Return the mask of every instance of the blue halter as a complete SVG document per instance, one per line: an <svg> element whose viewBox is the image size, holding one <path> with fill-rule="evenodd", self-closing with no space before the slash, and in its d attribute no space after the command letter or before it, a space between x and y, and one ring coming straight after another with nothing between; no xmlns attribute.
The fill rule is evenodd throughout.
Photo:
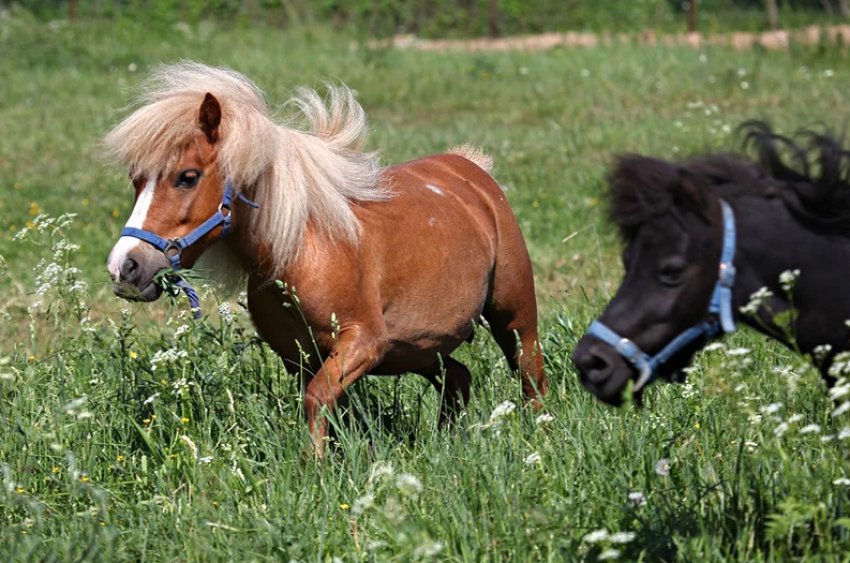
<svg viewBox="0 0 850 563"><path fill-rule="evenodd" d="M221 237L226 236L229 232L232 220L231 211L234 196L256 210L260 206L241 194L235 194L229 178L225 183L225 188L222 200L215 214L209 218L185 236L170 239L166 239L150 231L133 227L126 227L121 231L121 236L130 236L149 243L165 254L175 272L182 269L181 255L184 250L195 243L216 228L222 226ZM200 318L201 314L199 296L193 287L178 274L174 274L176 281L175 285L183 291L189 300L193 313L194 318Z"/></svg>
<svg viewBox="0 0 850 563"><path fill-rule="evenodd" d="M683 331L654 356L650 356L629 339L621 336L599 321L594 321L589 328L587 333L614 347L617 352L638 370L639 376L634 388L636 392L657 378L659 368L673 356L691 343L699 339L711 340L725 333L732 333L735 329L732 306L732 294L731 289L734 284L735 272L733 262L736 245L736 232L734 214L728 203L721 199L723 219L723 246L720 260L718 278L707 310L712 318Z"/></svg>

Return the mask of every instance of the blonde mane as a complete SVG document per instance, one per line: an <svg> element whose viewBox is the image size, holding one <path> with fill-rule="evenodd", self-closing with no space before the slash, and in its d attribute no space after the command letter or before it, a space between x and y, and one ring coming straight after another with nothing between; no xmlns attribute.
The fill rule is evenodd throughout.
<svg viewBox="0 0 850 563"><path fill-rule="evenodd" d="M297 256L308 221L328 237L357 244L360 232L360 224L352 208L354 202L386 200L392 194L379 183L379 167L376 153L362 151L368 130L364 112L347 86L329 87L326 102L314 90L303 89L289 102L306 123L306 131L292 126L293 121L277 123L270 114L261 90L244 75L229 69L217 68L193 62L183 62L162 67L147 81L139 99L140 107L107 134L103 142L108 154L116 161L129 168L131 175L153 177L172 172L185 146L198 132L198 110L206 93L212 93L219 101L222 111L218 159L223 171L239 192L244 192L260 204L260 209L251 213L251 234L271 249L271 259L276 270L283 268Z"/></svg>

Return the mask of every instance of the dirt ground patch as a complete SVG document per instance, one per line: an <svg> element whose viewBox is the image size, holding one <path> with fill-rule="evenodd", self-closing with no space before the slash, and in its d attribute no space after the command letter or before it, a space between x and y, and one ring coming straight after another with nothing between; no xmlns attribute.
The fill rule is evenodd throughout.
<svg viewBox="0 0 850 563"><path fill-rule="evenodd" d="M464 52L503 51L539 51L557 48L586 48L614 44L634 44L680 46L687 46L698 49L708 45L729 46L738 50L749 49L758 46L769 50L787 49L791 44L814 45L821 43L844 45L850 44L850 24L830 26L812 26L795 30L781 30L762 32L737 32L718 34L704 34L699 32L676 34L659 34L652 30L646 30L636 33L589 33L579 32L547 33L496 38L456 39L422 39L410 34L397 35L387 40L374 40L368 43L373 47L389 47L437 52L459 51Z"/></svg>

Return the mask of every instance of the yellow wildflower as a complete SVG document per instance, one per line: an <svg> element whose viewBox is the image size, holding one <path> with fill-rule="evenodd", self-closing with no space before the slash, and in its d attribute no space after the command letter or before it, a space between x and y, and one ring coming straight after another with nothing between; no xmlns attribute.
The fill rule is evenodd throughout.
<svg viewBox="0 0 850 563"><path fill-rule="evenodd" d="M347 503L341 503L339 506L341 510L347 511L350 509L350 505Z"/></svg>

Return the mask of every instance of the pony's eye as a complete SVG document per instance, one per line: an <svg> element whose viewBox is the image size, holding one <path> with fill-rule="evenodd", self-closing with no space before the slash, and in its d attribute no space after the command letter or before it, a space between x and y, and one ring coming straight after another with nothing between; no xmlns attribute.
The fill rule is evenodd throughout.
<svg viewBox="0 0 850 563"><path fill-rule="evenodd" d="M687 267L687 263L682 259L678 257L674 257L661 262L658 274L658 278L661 283L669 287L674 287L680 285L683 280L683 275Z"/></svg>
<svg viewBox="0 0 850 563"><path fill-rule="evenodd" d="M178 188L191 188L196 186L201 176L201 171L194 169L188 169L179 173L175 181L174 186Z"/></svg>

